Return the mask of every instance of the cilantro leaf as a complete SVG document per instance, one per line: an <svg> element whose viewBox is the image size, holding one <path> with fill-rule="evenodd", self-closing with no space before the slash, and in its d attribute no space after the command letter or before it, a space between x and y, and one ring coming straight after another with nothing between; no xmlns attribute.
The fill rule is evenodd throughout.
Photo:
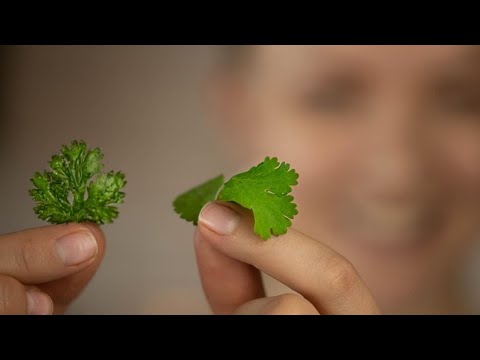
<svg viewBox="0 0 480 360"><path fill-rule="evenodd" d="M234 202L247 209L252 210L254 218L254 232L264 240L268 239L273 235L277 236L285 233L292 224L291 220L298 214L297 206L293 201L293 196L289 195L293 186L298 184L298 174L285 162L280 163L276 157L266 157L263 162L245 172L233 176L230 180L223 184L223 175L211 180L179 196L174 202L175 211L184 219L192 222L196 225L201 208L208 202L215 200L229 202Z"/></svg>
<svg viewBox="0 0 480 360"><path fill-rule="evenodd" d="M294 169L290 169L290 165L285 163L280 164L277 158L266 157L264 161L246 172L237 175L231 178L224 186L218 197L219 201L231 201L253 211L254 218L255 222L254 227L254 232L266 241L272 234L276 236L286 233L291 224L291 220L298 213L296 204L292 202L294 198L289 194L293 189L290 187L297 184L298 175Z"/></svg>
<svg viewBox="0 0 480 360"><path fill-rule="evenodd" d="M34 209L38 217L53 224L72 222L93 222L99 224L111 223L118 215L118 209L111 204L121 204L126 194L120 191L126 184L125 175L120 172L101 173L103 154L99 148L89 149L84 141L74 141L69 146L63 145L60 154L53 155L49 163L51 171L36 172L31 180L33 187L28 193L37 204Z"/></svg>
<svg viewBox="0 0 480 360"><path fill-rule="evenodd" d="M206 203L214 200L218 191L223 184L224 180L223 174L218 176L209 180L190 190L178 196L173 203L175 211L179 214L181 218L193 223L197 226L198 217L201 210Z"/></svg>

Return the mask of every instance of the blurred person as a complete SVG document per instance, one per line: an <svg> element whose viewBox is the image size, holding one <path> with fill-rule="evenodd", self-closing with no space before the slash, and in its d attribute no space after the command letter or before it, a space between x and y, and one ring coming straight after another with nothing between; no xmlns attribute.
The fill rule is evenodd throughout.
<svg viewBox="0 0 480 360"><path fill-rule="evenodd" d="M210 203L203 208L193 237L200 277L207 300L215 314L294 314L469 313L459 280L468 255L475 244L480 228L480 106L479 49L475 46L231 46L224 50L224 60L215 72L211 85L211 103L216 127L232 159L241 166L255 164L267 156L274 156L291 164L301 176L293 191L299 212L287 234L264 242L254 235L251 214L235 205ZM95 274L105 251L105 240L98 227L90 224L69 224L30 229L0 236L0 313L27 314L63 313ZM293 290L277 296L267 296L260 270Z"/></svg>
<svg viewBox="0 0 480 360"><path fill-rule="evenodd" d="M266 156L274 156L291 164L301 176L293 192L299 212L287 234L264 242L253 235L252 216L240 208L212 203L203 208L195 236L196 253L203 287L214 313L301 313L312 314L371 313L464 313L474 311L467 307L459 280L468 255L478 237L480 228L480 54L478 46L360 46L241 46L228 49L226 62L214 81L214 110L228 150L245 165L258 163ZM266 298L258 268L295 291L282 295Z"/></svg>

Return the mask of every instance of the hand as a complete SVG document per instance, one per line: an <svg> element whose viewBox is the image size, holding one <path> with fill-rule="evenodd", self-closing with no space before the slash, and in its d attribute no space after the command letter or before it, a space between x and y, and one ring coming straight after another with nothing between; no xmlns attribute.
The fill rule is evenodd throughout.
<svg viewBox="0 0 480 360"><path fill-rule="evenodd" d="M213 312L217 314L378 314L379 310L370 292L350 262L327 246L291 228L284 236L263 241L253 233L253 218L248 211L232 204L209 203L202 210L194 238L197 261L203 288ZM264 272L300 294L286 294L274 297L266 297L259 270Z"/></svg>
<svg viewBox="0 0 480 360"><path fill-rule="evenodd" d="M58 314L63 313L71 302L80 294L97 270L103 257L105 249L105 240L103 234L98 226L91 224L71 224L48 226L20 231L15 233L0 235L0 314Z"/></svg>

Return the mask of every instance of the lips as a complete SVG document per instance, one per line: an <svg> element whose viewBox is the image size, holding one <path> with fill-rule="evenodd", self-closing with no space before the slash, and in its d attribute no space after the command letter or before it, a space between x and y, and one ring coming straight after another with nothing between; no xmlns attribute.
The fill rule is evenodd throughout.
<svg viewBox="0 0 480 360"><path fill-rule="evenodd" d="M438 230L439 218L438 212L435 208L427 206L389 206L374 204L363 203L347 207L349 209L344 212L342 229L348 233L347 238L356 245L369 250L374 251L403 252L409 250L417 250L422 246L426 245L435 238L435 234Z"/></svg>

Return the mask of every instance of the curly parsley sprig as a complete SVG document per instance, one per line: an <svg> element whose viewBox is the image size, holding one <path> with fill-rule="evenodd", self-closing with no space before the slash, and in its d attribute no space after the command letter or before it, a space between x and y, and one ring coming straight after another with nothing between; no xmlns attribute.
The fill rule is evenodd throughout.
<svg viewBox="0 0 480 360"><path fill-rule="evenodd" d="M51 171L36 172L31 180L33 187L28 192L36 203L34 210L39 218L53 224L58 224L70 222L93 222L99 224L112 223L118 216L118 208L112 204L121 204L126 194L120 190L127 184L124 173L110 171L106 173L101 172L103 165L102 161L103 155L99 148L88 149L85 142L74 140L70 146L63 145L59 154L53 155L49 163Z"/></svg>

